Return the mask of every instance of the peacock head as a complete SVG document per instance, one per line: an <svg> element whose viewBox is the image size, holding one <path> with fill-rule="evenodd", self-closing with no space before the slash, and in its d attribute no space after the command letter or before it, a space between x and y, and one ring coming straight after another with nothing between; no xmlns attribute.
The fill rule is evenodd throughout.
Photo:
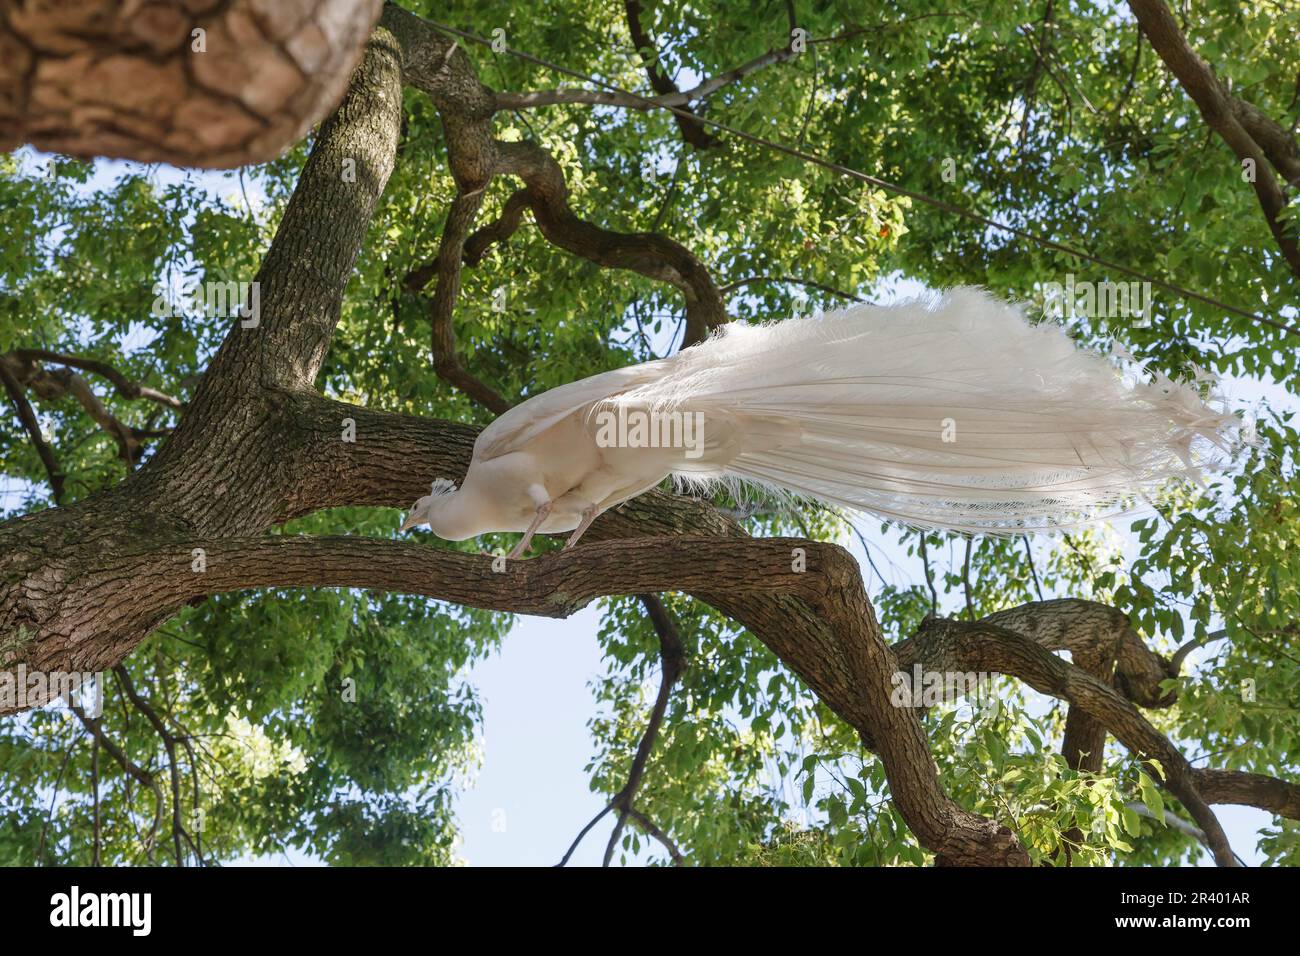
<svg viewBox="0 0 1300 956"><path fill-rule="evenodd" d="M442 523L438 520L443 509L457 490L457 486L449 479L439 478L433 482L430 494L417 500L406 517L400 530L405 531L422 524L429 524L434 533L438 533Z"/></svg>

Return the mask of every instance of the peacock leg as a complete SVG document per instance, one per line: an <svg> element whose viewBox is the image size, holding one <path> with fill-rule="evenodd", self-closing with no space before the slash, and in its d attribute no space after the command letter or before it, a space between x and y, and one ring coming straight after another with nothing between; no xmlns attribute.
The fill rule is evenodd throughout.
<svg viewBox="0 0 1300 956"><path fill-rule="evenodd" d="M534 519L525 532L523 537L506 557L511 560L519 558L527 549L534 535L550 513L552 505L549 500L538 505Z"/></svg>
<svg viewBox="0 0 1300 956"><path fill-rule="evenodd" d="M597 505L591 504L581 512L581 519L579 524L564 545L564 549L568 549L574 547L585 532L590 526L597 516Z"/></svg>

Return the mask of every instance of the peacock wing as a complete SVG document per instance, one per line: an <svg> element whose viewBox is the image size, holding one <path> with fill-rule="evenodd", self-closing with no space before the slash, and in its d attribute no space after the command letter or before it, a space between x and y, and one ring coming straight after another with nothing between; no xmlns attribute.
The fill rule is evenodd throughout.
<svg viewBox="0 0 1300 956"><path fill-rule="evenodd" d="M481 432L475 443L472 461L486 461L521 449L539 434L576 411L589 408L597 403L617 396L629 389L645 384L661 374L664 365L672 360L658 360L598 374L548 390L513 407L497 418Z"/></svg>

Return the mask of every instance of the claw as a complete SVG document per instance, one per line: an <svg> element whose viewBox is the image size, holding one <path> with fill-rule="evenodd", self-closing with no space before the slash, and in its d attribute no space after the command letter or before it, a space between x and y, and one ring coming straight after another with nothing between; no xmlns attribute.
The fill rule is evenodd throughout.
<svg viewBox="0 0 1300 956"><path fill-rule="evenodd" d="M564 549L567 550L574 547L593 521L597 515L596 509L596 505L592 504L582 511L579 525L574 531L564 545Z"/></svg>
<svg viewBox="0 0 1300 956"><path fill-rule="evenodd" d="M538 529L549 515L552 507L551 502L547 501L538 506L534 519L519 542L506 556L508 560L513 560L518 558L526 551Z"/></svg>

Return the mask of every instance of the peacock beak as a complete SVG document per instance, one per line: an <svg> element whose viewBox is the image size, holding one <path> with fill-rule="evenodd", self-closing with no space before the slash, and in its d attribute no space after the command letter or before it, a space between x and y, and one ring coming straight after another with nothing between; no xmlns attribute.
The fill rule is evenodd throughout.
<svg viewBox="0 0 1300 956"><path fill-rule="evenodd" d="M403 532L415 527L420 523L420 519L416 516L416 512L413 511L406 516L399 530Z"/></svg>

